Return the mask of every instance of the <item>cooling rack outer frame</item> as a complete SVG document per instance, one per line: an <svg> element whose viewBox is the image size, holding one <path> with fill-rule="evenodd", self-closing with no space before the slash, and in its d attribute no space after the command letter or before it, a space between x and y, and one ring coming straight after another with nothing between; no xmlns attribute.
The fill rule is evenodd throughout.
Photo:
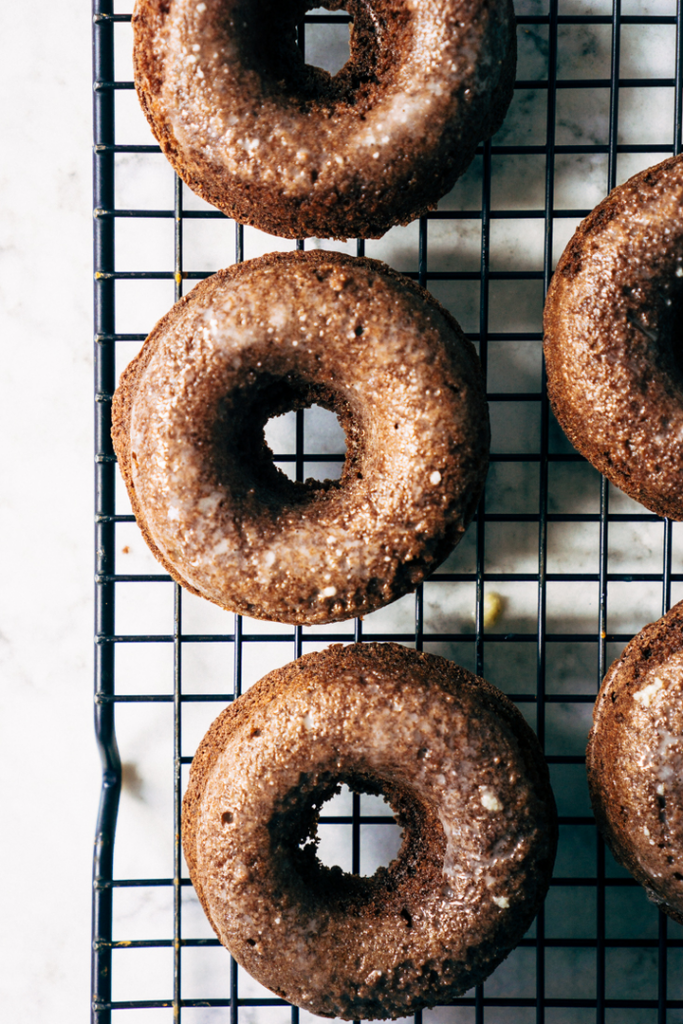
<svg viewBox="0 0 683 1024"><path fill-rule="evenodd" d="M115 389L115 286L110 274L115 268L114 220L95 216L94 221L95 514L96 583L95 590L95 732L103 767L102 786L93 855L92 931L92 1021L103 1022L111 1020L111 969L113 852L121 783L121 764L116 743L114 705L105 698L114 693L114 645L99 642L100 638L113 635L115 583L102 581L102 575L111 575L114 569L115 531L114 523L116 462L111 439L111 397ZM95 0L92 6L93 24L93 209L114 207L114 90L98 88L98 83L114 81L113 0Z"/></svg>
<svg viewBox="0 0 683 1024"><path fill-rule="evenodd" d="M150 699L115 694L115 655L117 644L132 640L116 634L115 603L117 585L129 579L116 571L116 524L133 517L116 515L116 461L111 442L111 400L116 384L116 344L143 338L116 334L116 280L173 278L178 299L184 283L207 275L183 268L183 221L198 217L215 218L221 213L183 211L182 186L176 179L173 210L117 211L115 200L115 153L158 152L158 147L118 145L115 136L116 93L134 88L132 82L115 81L115 26L131 16L115 13L114 0L93 0L93 111L95 494L95 729L102 762L102 789L94 844L92 912L92 1024L109 1024L127 1010L166 1009L179 1021L184 1007L224 1007L225 1022L240 1024L240 1007L283 1005L279 999L250 1000L239 997L236 964L230 960L230 999L195 1000L182 998L181 955L183 946L216 945L216 940L184 939L181 928L181 894L190 881L183 876L179 836L182 767L191 761L181 751L182 643L218 640L233 645L234 698L241 690L243 645L257 641L282 643L282 636L248 636L236 615L232 634L219 637L183 636L181 590L174 584L173 619L165 636L135 636L136 642L169 642L174 648L173 693L161 699L173 702L174 853L172 878L115 879L114 848L121 783L121 762L116 742L115 715L117 702ZM552 273L553 233L557 218L583 215L589 211L555 209L555 157L587 152L606 155L608 187L617 181L617 158L620 153L652 154L652 163L682 149L683 0L678 0L675 17L625 17L620 0L613 0L610 15L560 15L559 0L549 0L547 13L518 17L519 26L548 26L548 80L518 81L515 88L548 90L544 145L483 145L478 152L482 163L482 210L455 214L440 210L420 219L417 270L410 275L422 284L449 279L479 282L479 329L473 335L486 371L490 341L513 340L513 335L494 334L489 327L489 286L493 280L538 280L546 290ZM607 643L625 643L631 636L607 632L608 584L635 578L609 572L609 524L621 520L662 523L662 570L642 580L661 583L663 612L671 605L671 584L683 582L683 575L672 572L672 524L650 515L621 516L610 513L608 484L602 481L599 514L565 517L548 512L549 466L562 462L582 461L578 455L552 453L549 440L550 414L543 378L541 392L514 396L541 411L539 451L523 458L538 463L539 495L537 513L507 517L534 524L538 529L537 572L513 577L534 583L537 589L537 632L522 635L486 634L486 643L536 644L536 693L517 695L518 702L533 705L535 728L543 744L546 733L546 709L561 698L545 691L547 645L571 641L595 643L597 651L597 684L607 668ZM606 892L613 887L634 885L630 879L606 878L604 845L596 838L597 868L594 878L556 878L555 885L596 886L596 938L582 940L547 938L542 909L534 935L520 944L535 953L535 994L528 997L488 998L481 987L456 1002L458 1006L471 1008L475 1024L490 1024L503 1007L533 1010L537 1024L545 1022L549 1010L564 1008L591 1011L591 1019L603 1024L608 1011L640 1010L659 1024L671 1024L670 1011L683 1009L683 1000L668 999L669 951L683 948L683 939L668 935L666 918L660 914L657 940L622 940L621 945L657 950L657 998L607 998L607 951L620 943L606 938ZM524 215L544 219L543 269L518 273L491 269L491 226L495 219L515 214L492 209L492 159L523 154L545 157L545 207ZM173 955L173 991L163 1000L116 1002L112 1000L112 951L122 947L168 946ZM139 885L173 888L173 937L135 942L113 941L113 894L117 888ZM672 145L625 145L618 142L620 88L673 86L675 101ZM174 270L131 272L116 270L115 232L117 217L174 217ZM675 79L625 79L620 76L621 28L626 25L656 23L676 25ZM606 145L558 145L556 141L557 94L564 88L610 88L609 137ZM558 80L558 35L560 28L585 23L608 26L611 34L610 79ZM429 225L449 217L481 220L481 261L479 271L429 272ZM548 584L593 581L599 589L599 622L596 634L551 634L546 628ZM447 640L473 644L475 670L481 673L484 663L484 584L506 581L508 575L486 573L486 525L507 518L488 512L483 501L471 529L476 531L476 571L441 575L441 579L475 584L475 633L427 634L428 641ZM554 522L595 521L599 529L596 573L554 574L548 570L548 529ZM554 998L548 997L546 953L560 946L595 949L595 984L592 998ZM362 622L350 623L348 636L318 637L325 640L394 639L422 649L425 643L423 587L415 595L413 633L365 634ZM360 800L355 794L351 818L354 871L359 863ZM304 479L303 418L297 416L296 478ZM592 818L563 816L560 824L572 828L593 827ZM301 626L291 634L292 657L300 656L305 640ZM235 259L244 258L244 234L235 226ZM549 757L551 764L578 764L580 757ZM522 456L494 454L493 462L514 461ZM306 22L326 22L330 15L312 15ZM491 402L508 400L504 394L488 394ZM291 1008L292 1024L298 1022L298 1010ZM540 344L540 334L523 336Z"/></svg>

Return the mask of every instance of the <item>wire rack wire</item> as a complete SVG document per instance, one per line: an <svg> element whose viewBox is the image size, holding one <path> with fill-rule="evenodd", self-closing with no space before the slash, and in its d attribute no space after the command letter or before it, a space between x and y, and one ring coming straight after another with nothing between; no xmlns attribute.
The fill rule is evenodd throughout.
<svg viewBox="0 0 683 1024"><path fill-rule="evenodd" d="M381 615L324 628L261 626L234 615L201 632L187 625L189 596L160 571L121 572L122 545L134 522L121 491L110 437L111 403L118 372L144 339L153 320L126 334L118 330L117 291L126 281L171 283L176 297L210 271L193 267L185 252L188 227L205 231L224 215L193 203L177 178L165 206L116 207L116 185L122 157L163 159L158 146L116 137L117 108L134 83L116 77L120 28L131 21L112 0L93 0L96 554L95 724L103 762L102 794L94 852L92 1021L102 1024L115 1019L266 1024L308 1016L245 982L244 973L223 950L224 995L187 989L187 963L209 955L218 940L193 931L192 894L180 847L180 809L194 735L188 716L199 705L207 723L258 673L332 641L389 640L444 653L503 686L527 715L546 750L560 811L561 837L558 863L546 906L512 958L488 981L452 1004L416 1015L415 1020L485 1024L683 1021L683 932L647 903L640 889L611 859L597 833L583 789L583 743L594 696L610 660L641 626L667 609L683 581L683 544L676 525L651 515L612 489L564 441L549 411L541 358L541 304L558 253L579 218L631 172L682 150L683 15L680 2L519 2L518 29L522 57L509 130L482 146L462 187L391 250L405 255L403 269L451 307L477 345L488 382L495 436L489 483L463 549L424 584L394 618ZM123 710L134 716L159 705L172 712L163 721L172 798L167 805L169 876L116 874L115 842L122 776L116 733ZM117 248L117 227L130 220L173 222L161 269L129 269ZM394 820L353 793L338 813L323 816L323 824L347 828L349 869L360 871L363 828ZM121 932L116 903L129 891L164 890L170 906L165 934L152 934L158 918L137 913L137 939ZM169 595L162 632L116 631L127 602L136 610L145 584ZM279 460L296 478L344 456L314 450L302 411L295 414L292 450L279 452ZM670 67L623 76L623 40L635 51L651 30L669 38ZM120 996L116 976L145 978L150 950L167 956L166 989L160 998ZM641 141L631 140L622 115L632 116L635 96L671 110L667 129ZM188 667L198 649L219 651L219 678L203 687L188 684ZM505 259L505 241L517 227L539 250L527 266ZM484 597L491 589L507 593L510 607L499 628L484 629ZM144 651L168 650L161 692L146 684ZM559 171L572 162L591 202L577 209ZM310 25L339 25L341 17L323 11L308 15L299 31L302 48ZM234 224L234 250L222 262L245 259L245 229ZM349 251L383 256L382 243L356 242ZM604 111L600 130L583 132L593 107ZM566 722L580 722L575 736L562 738Z"/></svg>

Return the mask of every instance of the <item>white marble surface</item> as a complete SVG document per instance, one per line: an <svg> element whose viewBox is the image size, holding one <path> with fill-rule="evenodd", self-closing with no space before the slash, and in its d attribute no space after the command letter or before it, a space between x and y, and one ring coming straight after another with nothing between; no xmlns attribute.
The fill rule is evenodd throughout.
<svg viewBox="0 0 683 1024"><path fill-rule="evenodd" d="M3 786L1 1013L6 1019L64 1023L88 1020L91 851L100 776L92 732L92 465L90 87L90 22L86 2L72 0L46 6L27 1L4 10L0 68L6 101L0 109L4 147L0 196L0 307L4 360L0 378L1 482L0 740ZM167 706L120 707L117 726L127 770L116 856L116 875L170 874L169 809L170 715ZM543 206L544 158L523 156L494 163L493 206L520 210L520 219L492 222L492 269L541 269L543 221L523 219L523 211ZM172 175L161 157L129 156L117 160L118 207L171 207ZM170 269L172 221L117 222L118 269ZM606 141L608 111L602 94L568 89L558 97L558 143ZM620 140L660 142L671 135L672 91L644 99L644 90L622 91ZM605 194L606 156L557 158L556 207L589 209ZM118 998L152 998L169 995L168 951L153 950L116 957L115 991ZM145 938L170 935L169 893L149 890L117 896L116 937ZM538 342L490 345L489 386L493 391L537 391L541 377ZM560 75L609 77L610 27L561 29ZM674 60L670 28L623 29L622 76L672 75ZM122 644L117 654L117 684L121 690L169 691L169 649ZM453 228L438 221L430 223L430 269L479 269L479 223L466 219ZM166 632L170 615L168 587L121 586L116 630ZM610 567L613 571L657 571L661 562L661 527L622 525L611 530ZM488 527L488 567L496 571L536 571L536 526L523 523ZM168 281L118 287L118 330L147 331L173 301ZM540 307L537 282L492 289L491 330L538 331ZM596 526L554 524L549 539L550 571L596 571ZM185 256L188 269L211 270L232 260L232 227L221 220L187 223ZM549 627L556 631L596 629L597 593L593 585L575 584L549 592ZM537 502L535 467L495 465L489 480L490 509L534 512ZM598 477L588 466L564 465L551 472L551 511L597 511ZM634 632L659 613L660 587L623 585L611 589L609 631ZM492 407L494 451L535 451L539 423L528 405L508 403ZM429 585L426 590L427 629L472 629L473 587ZM541 90L518 92L497 143L544 143L546 98ZM535 652L522 645L490 645L485 674L515 693L533 690ZM184 952L185 995L225 995L225 955L222 949ZM549 681L558 693L592 692L595 670L592 652L549 650ZM588 727L589 706L566 703L548 709L548 745L553 753L579 753ZM549 953L549 988L591 995L590 964L579 950ZM535 583L499 585L504 601L500 630L528 632L536 627ZM186 686L227 688L224 651L207 646L186 652ZM417 226L411 224L367 245L367 252L403 269L417 269ZM519 951L493 976L487 994L527 995L531 951ZM520 78L543 78L547 53L547 28L520 29ZM623 998L651 993L653 962L648 951L634 968L626 959L613 967ZM437 284L432 288L469 330L477 330L477 289ZM152 141L132 93L117 94L118 141ZM578 936L590 908L577 889L571 901L550 897L548 918ZM117 552L130 572L157 568L131 524L118 532ZM224 613L189 596L183 601L186 630L229 629ZM289 644L250 649L245 659L245 683L292 656ZM480 202L480 167L477 162L440 208L474 210ZM593 852L580 837L565 837L557 873L591 870ZM184 718L185 752L191 752L217 709L190 704ZM368 628L410 629L413 603L409 598L373 616ZM580 778L560 780L564 813L585 813L585 794ZM672 14L674 0L623 0L622 13ZM254 231L246 231L246 257L292 245ZM184 934L210 934L190 891L184 905ZM563 0L560 13L611 13L609 1ZM129 78L128 26L117 27L117 78ZM639 154L619 158L618 181L659 158ZM474 537L472 532L448 564L471 569ZM121 1014L122 1024L168 1020L164 1010ZM472 644L429 647L470 665ZM556 254L570 236L575 220L556 221ZM225 1012L186 1013L188 1024L225 1020ZM284 1019L281 1014L244 1013L240 1019L258 1024ZM557 1011L552 1024L581 1024L590 1017ZM447 1024L472 1020L470 1012L430 1015ZM528 1016L508 1011L490 1024L523 1024ZM333 834L323 837L331 858L346 855ZM674 568L683 567L680 527L675 528ZM517 9L542 14L547 4L526 0ZM389 855L368 835L368 858ZM636 507L612 491L612 511ZM243 995L259 991L245 977ZM120 361L123 366L137 346L128 346ZM187 192L188 208L204 206ZM651 1019L627 1014L629 1024Z"/></svg>
<svg viewBox="0 0 683 1024"><path fill-rule="evenodd" d="M0 107L0 329L3 357L0 379L0 420L3 442L0 457L0 752L2 779L0 934L0 1014L6 1021L86 1022L89 1014L89 916L92 836L99 789L99 766L92 731L92 463L90 90L90 22L87 2L67 0L48 5L29 2L3 5L0 67L2 103Z"/></svg>

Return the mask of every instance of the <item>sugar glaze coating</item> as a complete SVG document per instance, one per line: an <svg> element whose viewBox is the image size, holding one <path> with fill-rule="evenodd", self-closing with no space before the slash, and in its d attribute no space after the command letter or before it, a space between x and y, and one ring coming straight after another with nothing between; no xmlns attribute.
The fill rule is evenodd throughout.
<svg viewBox="0 0 683 1024"><path fill-rule="evenodd" d="M522 938L546 893L556 850L556 813L546 765L535 736L513 704L494 687L448 661L391 644L357 644L308 655L266 676L217 718L196 753L183 806L183 844L194 887L220 940L254 977L277 994L316 1014L351 1019L399 1017L458 996L488 976ZM385 793L404 831L398 858L369 878L322 866L315 856L314 836L319 807L341 781L360 791Z"/></svg>
<svg viewBox="0 0 683 1024"><path fill-rule="evenodd" d="M459 542L476 506L487 469L489 426L481 370L474 350L451 317L427 292L378 262L318 252L275 254L229 268L202 282L157 325L139 355L124 372L113 405L113 440L139 525L151 549L177 581L223 607L254 617L293 623L329 622L364 614L412 590ZM347 456L340 481L294 483L275 467L262 430L270 416L315 402L337 413L347 436Z"/></svg>
<svg viewBox="0 0 683 1024"><path fill-rule="evenodd" d="M305 64L296 42L296 24L316 3L286 0L137 0L133 17L135 81L141 104L163 151L192 190L239 221L285 237L378 237L395 223L407 223L436 203L471 162L477 145L499 128L512 96L517 54L512 0L331 0L323 5L332 11L345 6L353 20L350 59L337 76Z"/></svg>
<svg viewBox="0 0 683 1024"><path fill-rule="evenodd" d="M639 174L612 191L578 229L559 262L548 293L544 317L548 389L554 413L573 445L607 478L651 511L678 520L683 519L683 358L681 351L681 318L683 298L683 157L672 158Z"/></svg>
<svg viewBox="0 0 683 1024"><path fill-rule="evenodd" d="M629 644L605 676L594 711L594 724L590 735L587 756L590 793L597 822L614 856L645 888L650 899L678 923L683 924L683 601L656 622L645 627Z"/></svg>

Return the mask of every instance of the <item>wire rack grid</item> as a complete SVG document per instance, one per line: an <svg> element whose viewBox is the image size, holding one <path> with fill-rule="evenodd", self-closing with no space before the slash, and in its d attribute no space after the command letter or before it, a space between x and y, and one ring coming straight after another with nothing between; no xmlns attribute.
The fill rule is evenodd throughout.
<svg viewBox="0 0 683 1024"><path fill-rule="evenodd" d="M544 744L560 812L561 837L556 871L545 907L519 947L485 984L452 1003L415 1016L439 1024L585 1024L592 1022L667 1024L683 1021L683 932L648 904L640 888L614 863L595 830L585 784L584 749L594 695L608 665L634 633L683 595L683 535L679 526L653 516L609 486L566 442L548 410L541 356L541 309L554 264L576 224L615 183L681 149L682 12L680 0L518 0L520 58L515 98L504 126L437 210L375 242L305 244L383 258L430 289L455 315L478 347L487 379L493 429L493 455L485 494L463 544L415 594L361 621L313 628L264 624L219 612L185 593L146 555L117 472L109 431L111 399L118 375L156 321L189 284L230 262L295 245L234 224L192 196L171 173L136 109L130 70L130 15L113 0L93 0L96 509L96 732L103 759L103 783L94 854L92 1020L245 1024L295 1023L309 1016L263 990L220 948L197 907L180 848L180 804L195 744L218 712L267 670L334 641L391 640L448 656L501 686L519 705ZM321 819L322 850L348 870L370 872L396 848L396 827L386 806L345 792ZM295 478L337 475L344 451L334 426L316 409L294 413L269 436L280 463ZM347 16L320 10L308 14L299 35L311 63L348 33ZM497 625L484 629L485 594L497 592L503 609Z"/></svg>

